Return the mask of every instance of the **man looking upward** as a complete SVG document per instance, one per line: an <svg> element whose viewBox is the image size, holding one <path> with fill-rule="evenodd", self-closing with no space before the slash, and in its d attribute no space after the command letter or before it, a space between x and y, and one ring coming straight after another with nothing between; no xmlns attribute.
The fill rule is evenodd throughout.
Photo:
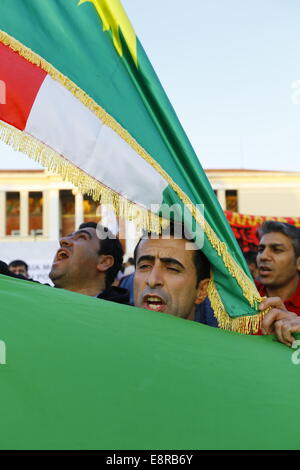
<svg viewBox="0 0 300 470"><path fill-rule="evenodd" d="M90 296L125 304L129 303L129 294L126 289L112 286L113 281L121 267L123 260L123 250L120 241L107 229L100 226L102 232L106 232L108 238L99 239L97 233L97 224L93 222L89 222L80 225L78 230L60 239L60 247L55 255L49 276L56 288L60 288ZM6 264L1 262L0 265L0 273L25 279L23 276L17 276L9 271Z"/></svg>

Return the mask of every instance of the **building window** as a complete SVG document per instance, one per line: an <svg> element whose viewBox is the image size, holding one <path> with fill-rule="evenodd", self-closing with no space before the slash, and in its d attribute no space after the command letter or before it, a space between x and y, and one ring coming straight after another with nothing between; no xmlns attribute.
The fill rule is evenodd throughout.
<svg viewBox="0 0 300 470"><path fill-rule="evenodd" d="M72 195L72 190L60 190L59 194L60 204L60 236L65 236L75 231L75 198L73 194Z"/></svg>
<svg viewBox="0 0 300 470"><path fill-rule="evenodd" d="M226 190L225 194L226 200L226 210L233 212L238 212L238 194L237 190Z"/></svg>
<svg viewBox="0 0 300 470"><path fill-rule="evenodd" d="M29 235L34 236L43 235L43 192L29 192Z"/></svg>
<svg viewBox="0 0 300 470"><path fill-rule="evenodd" d="M100 206L99 202L95 202L91 196L85 195L84 194L83 201L84 222L94 222L98 223L101 219L100 210Z"/></svg>
<svg viewBox="0 0 300 470"><path fill-rule="evenodd" d="M7 192L6 195L6 235L11 235L13 236L20 235L20 192Z"/></svg>

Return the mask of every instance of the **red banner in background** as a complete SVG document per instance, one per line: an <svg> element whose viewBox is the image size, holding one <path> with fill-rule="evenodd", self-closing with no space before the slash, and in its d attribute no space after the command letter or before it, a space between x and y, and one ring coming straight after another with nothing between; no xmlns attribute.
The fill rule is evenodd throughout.
<svg viewBox="0 0 300 470"><path fill-rule="evenodd" d="M262 223L268 220L272 220L281 222L288 223L297 227L300 228L300 218L296 217L273 217L261 216L247 215L228 211L224 211L227 219L241 248L243 252L256 251L259 243L258 234L257 232Z"/></svg>

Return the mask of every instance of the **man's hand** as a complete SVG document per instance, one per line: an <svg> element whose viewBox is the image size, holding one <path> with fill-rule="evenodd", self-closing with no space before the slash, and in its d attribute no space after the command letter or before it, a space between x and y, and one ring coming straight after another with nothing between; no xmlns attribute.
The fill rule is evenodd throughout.
<svg viewBox="0 0 300 470"><path fill-rule="evenodd" d="M300 317L294 313L287 310L282 300L278 297L274 297L272 298L268 298L261 303L259 307L261 311L265 309L271 307L271 310L265 316L263 320L262 327L262 334L266 335L269 334L276 334L279 341L291 347L295 339L292 334L293 333L300 332Z"/></svg>

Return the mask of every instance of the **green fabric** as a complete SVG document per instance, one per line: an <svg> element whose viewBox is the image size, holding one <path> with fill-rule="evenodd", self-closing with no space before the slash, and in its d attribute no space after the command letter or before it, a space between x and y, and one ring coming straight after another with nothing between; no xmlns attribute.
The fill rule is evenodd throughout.
<svg viewBox="0 0 300 470"><path fill-rule="evenodd" d="M299 449L298 417L300 413L299 393L300 381L300 365L293 365L291 361L292 350L269 337L248 336L228 332L167 315L112 303L74 293L0 276L0 339L6 343L6 364L0 365L0 402L1 412L0 449L266 449Z"/></svg>
<svg viewBox="0 0 300 470"><path fill-rule="evenodd" d="M0 28L40 55L85 91L126 129L137 141L162 167L188 196L193 204L204 204L206 219L221 241L225 242L231 255L247 274L251 278L247 265L207 178L147 57L137 39L138 65L137 69L123 39L123 58L119 56L113 45L111 32L103 32L101 20L91 2L78 5L78 0L58 0L52 1L30 0L0 0ZM230 276L221 256L213 249L206 237L203 250L212 264L217 288L228 313L233 317L256 313L245 298L240 287L234 278ZM169 185L164 194L164 201L172 204L181 202Z"/></svg>

